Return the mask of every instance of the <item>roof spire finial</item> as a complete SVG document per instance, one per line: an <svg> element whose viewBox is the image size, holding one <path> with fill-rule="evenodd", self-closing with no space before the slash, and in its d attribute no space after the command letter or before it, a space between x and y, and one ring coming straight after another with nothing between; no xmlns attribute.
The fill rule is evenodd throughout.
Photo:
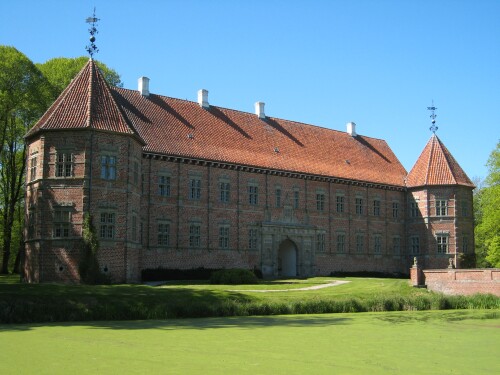
<svg viewBox="0 0 500 375"><path fill-rule="evenodd" d="M431 115L430 116L432 124L430 128L429 128L435 135L435 133L438 129L439 128L435 125L436 121L435 118L438 116L435 114L435 110L438 108L434 106L434 103L432 99L432 105L426 109L431 111Z"/></svg>
<svg viewBox="0 0 500 375"><path fill-rule="evenodd" d="M95 6L94 9L92 17L88 17L85 22L88 23L92 26L89 29L90 36L89 41L90 39L90 45L86 46L86 50L89 54L91 59L93 58L93 54L99 52L99 50L95 44L94 43L96 39L95 36L98 32L96 27L99 20L95 15Z"/></svg>

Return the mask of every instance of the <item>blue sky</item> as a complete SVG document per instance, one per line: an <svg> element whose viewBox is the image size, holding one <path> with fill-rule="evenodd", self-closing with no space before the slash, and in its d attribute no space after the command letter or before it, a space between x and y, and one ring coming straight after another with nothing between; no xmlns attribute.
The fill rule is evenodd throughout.
<svg viewBox="0 0 500 375"><path fill-rule="evenodd" d="M14 46L36 63L56 57L75 57L86 55L85 47L88 43L88 26L85 22L95 6L99 20L96 44L101 51L94 57L119 72L126 88L137 88L137 78L144 75L151 79L150 89L153 93L196 101L197 89L209 89L209 104L251 112L256 101L265 101L267 115L344 131L346 122L355 121L359 134L386 140L408 172L431 136L428 107L433 99L437 109L437 134L454 156L470 178L487 176L485 164L500 138L500 1L492 0L344 0L255 0L251 1L169 0L162 1L108 0L57 1L53 0L0 0L0 44Z"/></svg>

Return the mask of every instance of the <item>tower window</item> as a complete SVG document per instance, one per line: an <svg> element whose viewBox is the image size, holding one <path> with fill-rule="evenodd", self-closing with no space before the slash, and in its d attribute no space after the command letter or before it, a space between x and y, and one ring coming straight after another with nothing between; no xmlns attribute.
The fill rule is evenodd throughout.
<svg viewBox="0 0 500 375"><path fill-rule="evenodd" d="M116 178L116 156L104 155L102 156L101 157L101 178L107 180L115 180Z"/></svg>
<svg viewBox="0 0 500 375"><path fill-rule="evenodd" d="M114 239L115 237L115 213L104 212L100 214L100 238L103 239Z"/></svg>
<svg viewBox="0 0 500 375"><path fill-rule="evenodd" d="M436 216L447 216L447 201L445 200L436 200L435 203L436 212Z"/></svg>
<svg viewBox="0 0 500 375"><path fill-rule="evenodd" d="M53 238L61 238L70 237L71 216L71 212L67 209L54 209L53 228Z"/></svg>
<svg viewBox="0 0 500 375"><path fill-rule="evenodd" d="M444 254L448 253L448 241L449 237L445 235L438 235L436 239L437 241L437 253L440 254Z"/></svg>
<svg viewBox="0 0 500 375"><path fill-rule="evenodd" d="M71 177L73 172L73 157L71 153L63 152L57 154L56 159L56 164L55 173L56 177Z"/></svg>

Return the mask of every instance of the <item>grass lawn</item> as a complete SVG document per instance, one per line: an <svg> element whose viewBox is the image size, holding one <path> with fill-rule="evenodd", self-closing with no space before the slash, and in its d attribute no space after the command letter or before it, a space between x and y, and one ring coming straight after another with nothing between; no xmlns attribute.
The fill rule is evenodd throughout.
<svg viewBox="0 0 500 375"><path fill-rule="evenodd" d="M446 311L419 311L352 314L293 315L283 316L214 318L140 321L31 324L0 325L0 374L65 374L72 373L93 374L98 373L235 374L482 374L500 373L500 313L496 310L450 310Z"/></svg>

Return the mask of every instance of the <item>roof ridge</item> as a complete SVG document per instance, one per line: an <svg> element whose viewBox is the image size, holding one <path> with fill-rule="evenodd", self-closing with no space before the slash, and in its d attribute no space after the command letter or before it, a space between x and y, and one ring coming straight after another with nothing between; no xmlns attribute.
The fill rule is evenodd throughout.
<svg viewBox="0 0 500 375"><path fill-rule="evenodd" d="M456 185L458 181L456 177L454 167L453 169L450 160L450 156L453 160L451 161L455 161L454 159L451 154L440 140L438 137L438 143L441 149L447 164L448 170L449 170L453 180Z"/></svg>
<svg viewBox="0 0 500 375"><path fill-rule="evenodd" d="M430 140L431 144L430 147L429 156L427 164L426 172L425 177L425 184L427 185L429 182L429 176L432 162L434 154L434 145L436 137L434 133Z"/></svg>
<svg viewBox="0 0 500 375"><path fill-rule="evenodd" d="M325 126L304 122L297 121L283 118L280 117L268 116L265 117L275 121L279 120L303 126L307 126L315 128L323 129L329 131L336 132L342 134L347 134L347 132L342 130L330 128ZM153 95L159 97L192 104L198 105L197 101L187 99L177 98L170 96L159 94L155 94L151 93L150 96ZM233 112L245 114L250 115L255 115L254 113L247 111L214 105L210 104L210 107L214 107L220 110L225 110ZM381 141L387 143L385 139L380 138L366 135L359 134L357 135L367 139L371 139ZM126 88L114 86L113 87L114 90L119 89L116 91L123 90L129 91L133 93L137 93L137 90Z"/></svg>
<svg viewBox="0 0 500 375"><path fill-rule="evenodd" d="M87 109L87 118L86 120L87 126L85 127L92 128L92 103L93 93L92 91L94 87L94 71L95 69L93 59L91 58L87 64L91 65L90 66L90 74L88 86ZM84 70L83 68L82 71Z"/></svg>

